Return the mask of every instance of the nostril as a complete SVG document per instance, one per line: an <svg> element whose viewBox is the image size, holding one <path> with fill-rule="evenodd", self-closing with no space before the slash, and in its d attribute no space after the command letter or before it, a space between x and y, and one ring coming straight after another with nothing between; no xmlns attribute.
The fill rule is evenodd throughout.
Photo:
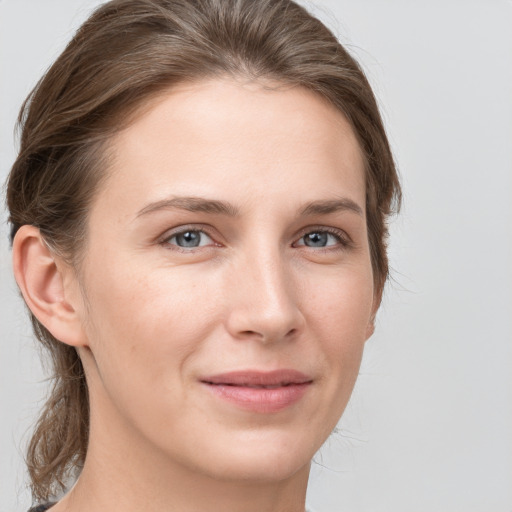
<svg viewBox="0 0 512 512"><path fill-rule="evenodd" d="M250 330L246 330L241 332L242 335L251 336L259 336L263 337L263 335L262 334L255 331Z"/></svg>

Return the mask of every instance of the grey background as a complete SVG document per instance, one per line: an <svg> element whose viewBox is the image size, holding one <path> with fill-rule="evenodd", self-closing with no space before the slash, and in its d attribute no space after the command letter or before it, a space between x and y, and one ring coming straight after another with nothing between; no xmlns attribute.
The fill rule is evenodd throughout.
<svg viewBox="0 0 512 512"><path fill-rule="evenodd" d="M403 179L406 207L393 225L390 252L395 281L388 287L374 337L368 342L358 384L339 429L316 457L309 490L309 504L320 512L512 512L512 122L512 2L505 0L437 0L426 2L399 0L317 0L313 8L362 62L379 99ZM0 512L25 511L30 503L21 453L47 383L11 273L5 210L1 210L0 229L0 407ZM16 153L12 127L21 102L98 0L4 0L0 2L0 178L3 182Z"/></svg>

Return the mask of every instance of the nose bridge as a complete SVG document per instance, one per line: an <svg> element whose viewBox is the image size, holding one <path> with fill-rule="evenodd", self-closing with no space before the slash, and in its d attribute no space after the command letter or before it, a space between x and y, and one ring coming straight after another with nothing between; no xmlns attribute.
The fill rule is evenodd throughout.
<svg viewBox="0 0 512 512"><path fill-rule="evenodd" d="M258 249L246 252L237 264L236 277L233 283L234 299L230 316L230 329L235 336L257 336L260 340L273 341L281 339L299 330L301 325L302 316L298 306L296 290L291 270L278 246L267 244L259 244Z"/></svg>
<svg viewBox="0 0 512 512"><path fill-rule="evenodd" d="M268 309L271 311L275 309L279 309L288 304L292 301L292 285L290 273L278 251L263 250L258 253L257 257L252 259L247 265L248 273L253 275L248 279L253 282L256 298L260 296L258 302L264 310Z"/></svg>

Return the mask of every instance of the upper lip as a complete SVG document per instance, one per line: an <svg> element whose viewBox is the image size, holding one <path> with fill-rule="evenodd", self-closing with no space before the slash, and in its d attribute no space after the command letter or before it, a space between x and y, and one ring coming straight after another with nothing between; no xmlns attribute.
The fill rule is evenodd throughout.
<svg viewBox="0 0 512 512"><path fill-rule="evenodd" d="M296 370L290 369L278 369L280 370L269 371L247 370L239 371L235 371L209 376L201 379L202 382L210 384L240 386L282 386L294 384L301 384L313 382L311 378L305 374Z"/></svg>

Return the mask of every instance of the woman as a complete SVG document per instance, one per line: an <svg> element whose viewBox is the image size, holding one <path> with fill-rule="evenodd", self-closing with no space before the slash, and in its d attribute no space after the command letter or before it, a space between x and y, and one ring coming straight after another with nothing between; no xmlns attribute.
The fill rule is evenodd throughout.
<svg viewBox="0 0 512 512"><path fill-rule="evenodd" d="M55 368L54 389L42 413L29 448L28 460L34 498L46 510L61 490L77 477L72 489L52 507L52 512L88 510L272 511L303 512L311 458L338 422L354 385L365 341L371 334L387 274L386 221L399 201L400 189L391 153L371 89L357 64L319 21L293 2L285 0L114 0L99 8L82 27L27 100L21 112L21 150L9 177L7 195L12 227L14 274L31 314L36 336L50 351Z"/></svg>

